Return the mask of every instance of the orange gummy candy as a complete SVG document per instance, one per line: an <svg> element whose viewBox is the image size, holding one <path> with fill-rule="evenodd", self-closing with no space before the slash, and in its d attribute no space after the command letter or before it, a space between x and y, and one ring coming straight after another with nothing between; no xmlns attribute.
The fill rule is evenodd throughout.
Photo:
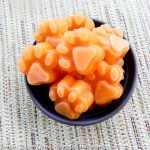
<svg viewBox="0 0 150 150"><path fill-rule="evenodd" d="M58 66L57 65L57 55L55 50L53 49L52 49L51 45L45 42L44 42L31 46L27 46L24 50L22 56L19 61L18 64L19 70L25 74L27 75L27 79L30 85L37 85L46 83L50 83L54 81L58 78L58 69L54 67Z"/></svg>
<svg viewBox="0 0 150 150"><path fill-rule="evenodd" d="M100 61L104 59L105 55L105 53L103 49L96 45L97 40L96 36L97 37L94 33L85 28L81 28L73 31L67 31L64 35L64 40L57 45L56 49L59 56L59 60L58 63L61 69L65 71L70 72L76 71L81 74L83 75L87 75L93 73L96 69L97 66Z"/></svg>
<svg viewBox="0 0 150 150"><path fill-rule="evenodd" d="M35 34L34 37L37 42L44 42L44 41L48 42L53 46L51 47L55 48L61 39L61 38L66 31L68 30L68 26L66 21L63 19L55 19L51 20L45 20L40 24L38 29Z"/></svg>
<svg viewBox="0 0 150 150"><path fill-rule="evenodd" d="M97 105L104 106L106 103L106 105L112 101L113 100L117 99L121 96L123 92L123 88L120 83L109 83L104 80L103 81L99 81L96 86L95 93L95 102Z"/></svg>
<svg viewBox="0 0 150 150"><path fill-rule="evenodd" d="M60 114L70 119L78 119L81 114L85 112L91 108L96 104L102 107L109 105L113 100L117 99L121 96L123 92L123 88L120 82L124 77L124 73L123 66L124 62L123 58L129 50L129 43L123 38L123 34L121 30L117 28L112 28L106 24L100 26L96 28L92 19L87 18L83 15L79 13L72 16L69 16L58 19L46 20L41 23L34 37L37 43L36 45L28 46L23 50L23 53L18 63L19 70L27 76L28 83L32 85L36 85L53 83L49 90L49 98L53 101L55 106L55 110Z"/></svg>
<svg viewBox="0 0 150 150"><path fill-rule="evenodd" d="M123 89L120 83L121 79L122 81L124 77L123 74L124 72L121 66L119 65L110 65L103 61L98 65L97 71L98 73L98 77L99 81L96 82L95 93L95 103L101 106L106 106L111 103L111 101L118 98L122 95Z"/></svg>
<svg viewBox="0 0 150 150"><path fill-rule="evenodd" d="M116 28L111 28L109 25L105 24L97 28L94 28L93 31L95 33L98 35L98 45L99 45L103 48L104 48L106 53L105 54L105 58L104 60L108 62L110 64L114 64L122 58L123 58L129 49L129 43L124 39L123 38L123 34L120 29Z"/></svg>
<svg viewBox="0 0 150 150"><path fill-rule="evenodd" d="M111 65L110 66L107 62L103 61L102 61L98 64L97 69L94 73L93 73L89 75L85 76L84 80L90 84L94 92L95 90L95 85L96 85L98 81L104 80L110 83L119 83L122 79L123 81L124 76L122 75L124 75L124 71L121 66L117 64Z"/></svg>
<svg viewBox="0 0 150 150"><path fill-rule="evenodd" d="M69 75L66 75L59 83L55 84L51 87L50 86L49 96L51 100L55 102L55 110L60 114L70 119L76 119L83 113L88 110L93 103L94 99L94 97L91 91L91 88L89 84L88 84L82 80L74 80L76 79Z"/></svg>
<svg viewBox="0 0 150 150"><path fill-rule="evenodd" d="M120 81L123 79L123 74L124 72L121 66L116 64L114 65L110 65L104 61L101 61L98 66L96 72L90 75L85 77L85 81L90 84L92 88L92 92L95 93L95 103L101 106L106 106L111 103L112 100L120 97L122 93ZM108 88L108 93L106 89L106 91L102 88L101 87L101 82L103 87L104 84L104 88L105 88ZM114 98L113 94L114 95L117 94L117 89L120 93ZM99 82L100 84L100 85L98 84ZM108 94L109 92L110 94L110 95ZM104 82L106 83L103 83Z"/></svg>
<svg viewBox="0 0 150 150"><path fill-rule="evenodd" d="M106 81L115 83L117 82L119 83L123 78L123 74L124 72L121 66L119 65L114 64L116 65L110 65L104 61L103 61L101 62L100 62L97 68L98 76L99 79L102 80L106 80Z"/></svg>
<svg viewBox="0 0 150 150"><path fill-rule="evenodd" d="M77 28L84 27L90 30L91 30L95 27L94 23L92 19L87 18L81 14L78 13L73 16L68 16L64 18L48 20L43 21L39 26L38 30L37 31L34 36L35 40L38 42L45 42L43 41L49 42L52 46L54 49L62 39L63 34L67 31L70 30L79 29Z"/></svg>
<svg viewBox="0 0 150 150"><path fill-rule="evenodd" d="M67 22L68 26L68 30L71 31L75 29L78 29L84 27L90 30L92 30L95 26L95 25L92 19L88 18L86 18L83 14L79 13L76 13L76 14L72 16L68 16L64 18Z"/></svg>

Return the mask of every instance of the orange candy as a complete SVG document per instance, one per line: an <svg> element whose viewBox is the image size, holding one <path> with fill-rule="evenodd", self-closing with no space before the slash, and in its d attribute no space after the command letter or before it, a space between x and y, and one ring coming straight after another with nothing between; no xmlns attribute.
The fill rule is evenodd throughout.
<svg viewBox="0 0 150 150"><path fill-rule="evenodd" d="M49 95L50 99L54 102L55 106L55 110L60 114L70 119L78 119L81 115L83 113L92 108L95 104L104 107L110 104L114 100L120 98L123 92L123 88L120 82L124 77L124 71L122 67L124 63L123 57L125 56L129 49L129 43L123 38L123 34L121 30L117 28L112 28L106 24L100 26L96 28L93 21L79 13L59 19L55 19L43 21L40 25L38 29L35 34L35 38L37 42L37 45L28 46L24 49L21 57L18 63L19 70L27 76L28 83L32 85L48 84L53 83L49 90Z"/></svg>
<svg viewBox="0 0 150 150"><path fill-rule="evenodd" d="M110 65L105 62L106 61L101 61L103 62L100 62L97 68L98 76L99 79L108 81L109 82L115 83L117 82L119 83L123 78L123 72L124 72L121 66L119 65L114 64L116 65Z"/></svg>
<svg viewBox="0 0 150 150"><path fill-rule="evenodd" d="M111 101L120 97L123 91L123 89L120 83L120 82L123 78L123 72L124 72L121 66L119 65L110 65L104 61L101 61L98 66L97 68L97 72L94 72L96 73L89 75L91 76L86 76L85 81L91 85L92 89L92 90L95 94L95 103L98 105L103 106L109 104Z"/></svg>
<svg viewBox="0 0 150 150"><path fill-rule="evenodd" d="M68 26L66 21L63 19L55 19L51 20L46 20L42 22L39 26L39 27L34 36L35 40L39 43L40 42L44 42L44 41L48 42L53 46L51 47L55 48L61 39L61 38L66 31L68 30Z"/></svg>
<svg viewBox="0 0 150 150"><path fill-rule="evenodd" d="M123 91L123 89L120 83L111 83L111 84L103 80L101 81L99 81L96 86L95 95L95 103L98 105L103 106L105 104L109 103L113 100L117 99L122 95Z"/></svg>
<svg viewBox="0 0 150 150"><path fill-rule="evenodd" d="M53 50L55 49L52 49L51 45L45 42L35 45L31 46L27 46L24 50L22 56L18 62L18 66L21 72L22 72L27 75L27 79L30 85L37 85L41 84L50 83L54 81L58 78L58 70L59 69L55 68L57 64L57 56L56 51Z"/></svg>
<svg viewBox="0 0 150 150"><path fill-rule="evenodd" d="M97 70L98 74L97 77L98 79L96 83L94 84L96 85L95 90L95 103L98 105L102 106L106 104L108 104L113 100L117 99L118 98L122 95L123 89L123 88L120 83L121 80L123 80L123 72L124 72L121 66L119 65L109 65L105 62L103 60L98 66Z"/></svg>
<svg viewBox="0 0 150 150"><path fill-rule="evenodd" d="M68 16L64 18L67 22L68 26L68 30L71 31L75 29L78 29L84 27L90 30L92 30L95 26L93 20L89 18L87 18L83 15L80 13L76 13L76 14L72 16Z"/></svg>
<svg viewBox="0 0 150 150"><path fill-rule="evenodd" d="M94 28L93 31L95 33L98 35L97 41L98 45L99 45L103 48L104 48L106 53L105 54L105 58L104 60L110 64L114 64L118 62L121 58L123 58L128 51L129 49L129 43L124 39L123 38L123 34L120 29L116 28L111 28L109 25L105 24L97 28Z"/></svg>
<svg viewBox="0 0 150 150"><path fill-rule="evenodd" d="M43 21L39 26L38 29L35 34L34 37L37 42L45 42L43 41L49 42L52 46L54 49L62 39L63 34L67 31L71 31L75 29L77 29L81 27L84 27L90 30L91 30L95 27L94 23L92 19L87 18L81 14L79 13L76 14L72 16L68 16L64 18L48 20Z"/></svg>
<svg viewBox="0 0 150 150"><path fill-rule="evenodd" d="M59 56L59 60L58 63L61 69L68 72L76 71L81 74L83 75L87 75L93 73L96 69L96 67L100 61L104 59L105 55L105 53L103 49L96 45L96 38L97 36L92 32L85 28L81 28L73 31L69 31L64 34L64 40L57 45L56 49Z"/></svg>
<svg viewBox="0 0 150 150"><path fill-rule="evenodd" d="M55 102L55 110L59 113L65 116L70 119L76 119L84 112L88 110L93 103L94 101L94 97L91 91L91 86L82 80L77 80L71 76L67 75L59 82L51 87L50 86L49 96L51 100Z"/></svg>

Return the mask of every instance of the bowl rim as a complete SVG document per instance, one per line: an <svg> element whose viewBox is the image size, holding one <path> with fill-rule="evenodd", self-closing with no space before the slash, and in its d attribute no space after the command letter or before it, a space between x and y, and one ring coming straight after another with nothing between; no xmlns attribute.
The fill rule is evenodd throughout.
<svg viewBox="0 0 150 150"><path fill-rule="evenodd" d="M116 114L126 105L133 93L135 88L137 77L137 61L131 45L129 42L130 48L129 47L131 54L132 55L135 69L133 70L135 70L133 79L130 89L126 95L124 99L120 105L114 110L108 114L106 114L103 116L99 118L92 118L84 120L80 121L82 120L70 120L57 115L58 114L53 114L49 111L46 110L39 102L34 96L29 87L29 85L27 81L26 76L25 77L25 82L27 89L28 92L31 98L37 107L39 109L47 116L52 119L61 123L74 126L85 126L92 125L97 123L102 122L112 117ZM96 22L100 24L103 24L106 23L97 19L93 19L94 22ZM34 45L36 44L36 40L33 44ZM125 37L124 35L124 39L126 39Z"/></svg>

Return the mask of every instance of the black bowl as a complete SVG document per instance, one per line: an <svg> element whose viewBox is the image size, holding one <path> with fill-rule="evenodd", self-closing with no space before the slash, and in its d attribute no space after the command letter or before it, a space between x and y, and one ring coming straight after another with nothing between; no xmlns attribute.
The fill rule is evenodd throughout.
<svg viewBox="0 0 150 150"><path fill-rule="evenodd" d="M130 45L130 49L124 58L124 65L123 67L125 72L124 76L124 80L121 83L124 89L124 91L122 95L119 99L114 101L108 106L104 108L99 107L97 106L92 110L90 112L90 110L81 115L79 119L75 120L70 120L57 113L54 108L54 104L53 103L49 98L48 94L50 85L45 85L33 86L28 83L25 77L25 80L27 89L31 97L31 98L37 107L46 115L50 118L51 118L59 122L69 125L78 125L82 126L91 125L96 123L101 122L115 115L120 110L124 107L132 95L134 90L136 78L137 76L137 71L136 60L132 49ZM96 27L100 26L100 25L104 24L104 22L93 19Z"/></svg>

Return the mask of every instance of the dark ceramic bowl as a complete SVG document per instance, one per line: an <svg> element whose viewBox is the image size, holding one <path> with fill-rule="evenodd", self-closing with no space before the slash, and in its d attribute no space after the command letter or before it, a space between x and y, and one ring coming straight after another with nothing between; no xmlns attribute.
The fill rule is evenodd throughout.
<svg viewBox="0 0 150 150"><path fill-rule="evenodd" d="M108 106L104 108L99 107L97 106L92 110L90 112L90 110L81 115L79 119L75 120L70 120L63 116L59 114L55 111L53 102L50 100L48 95L49 89L49 85L45 85L33 86L29 84L25 78L27 89L31 97L31 98L37 107L38 108L46 115L50 118L51 118L59 122L69 125L77 125L82 126L91 125L96 123L101 122L113 116L121 110L126 104L131 97L133 93L135 85L135 83L137 75L137 71L136 60L132 49L130 46L130 49L124 58L124 64L123 68L125 72L124 76L124 80L121 83L124 89L124 91L121 97L113 102ZM93 19L96 27L100 26L100 25L104 24L103 22Z"/></svg>

